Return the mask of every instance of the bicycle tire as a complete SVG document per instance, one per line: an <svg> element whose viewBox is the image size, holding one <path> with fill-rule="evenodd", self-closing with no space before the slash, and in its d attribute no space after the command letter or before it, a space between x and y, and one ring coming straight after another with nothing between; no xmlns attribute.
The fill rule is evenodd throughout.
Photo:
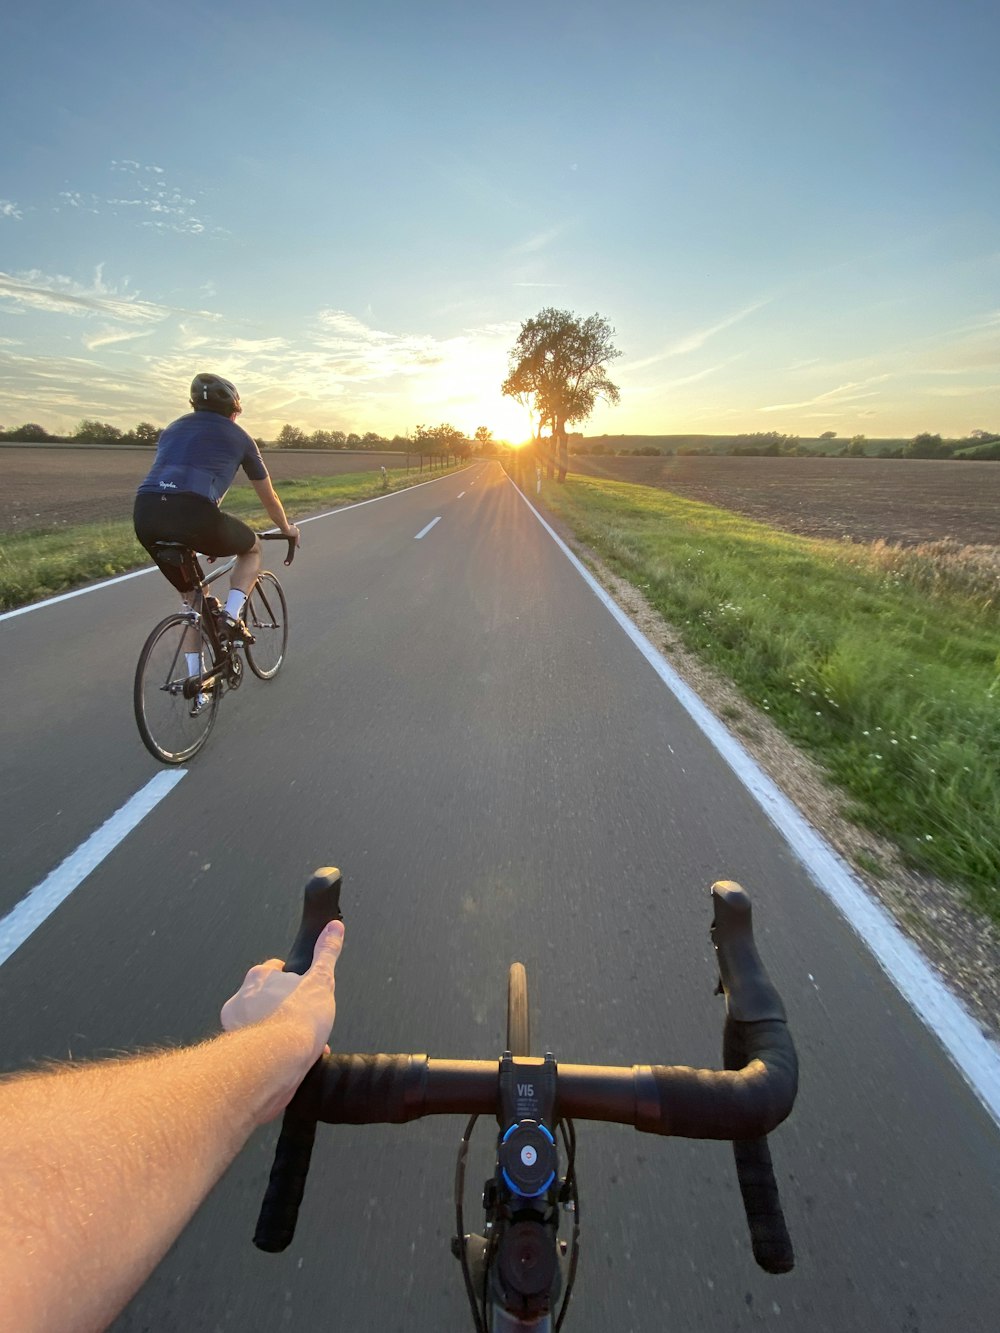
<svg viewBox="0 0 1000 1333"><path fill-rule="evenodd" d="M511 964L508 977L507 1008L507 1048L514 1057L526 1057L530 1055L530 1030L526 972L523 964L516 962Z"/></svg>
<svg viewBox="0 0 1000 1333"><path fill-rule="evenodd" d="M191 715L192 699L184 697L183 688L188 677L184 642L191 632L200 635L202 662L212 663L214 655L210 640L199 621L195 626L184 614L175 614L163 620L153 629L142 648L136 668L133 697L135 716L140 736L147 749L156 759L169 764L183 763L193 757L206 742L214 724L221 695L221 681L210 691L208 705L196 716Z"/></svg>
<svg viewBox="0 0 1000 1333"><path fill-rule="evenodd" d="M251 669L259 679L270 680L276 675L283 662L287 645L288 632L287 605L281 585L275 575L269 571L262 571L247 598L243 613L243 620L254 639L253 643L247 642L245 646L246 657Z"/></svg>

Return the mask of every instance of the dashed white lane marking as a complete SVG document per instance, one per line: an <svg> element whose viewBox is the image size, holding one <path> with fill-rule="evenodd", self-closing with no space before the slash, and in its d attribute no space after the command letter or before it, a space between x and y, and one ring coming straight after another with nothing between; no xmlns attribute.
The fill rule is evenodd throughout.
<svg viewBox="0 0 1000 1333"><path fill-rule="evenodd" d="M440 521L440 516L436 517L429 523L415 536L414 540L419 540L429 533L434 526Z"/></svg>
<svg viewBox="0 0 1000 1333"><path fill-rule="evenodd" d="M457 497L458 498L462 498L466 493L464 490L463 492L459 493Z"/></svg>
<svg viewBox="0 0 1000 1333"><path fill-rule="evenodd" d="M185 775L185 769L159 773L113 815L24 898L0 923L0 966L6 961L82 882L169 793Z"/></svg>
<svg viewBox="0 0 1000 1333"><path fill-rule="evenodd" d="M143 568L45 599L0 614L0 623L55 604L91 593L157 571L156 565L148 565ZM298 526L341 514L350 510L381 502L449 478L445 476L417 483L410 487L366 500L357 502L296 520Z"/></svg>
<svg viewBox="0 0 1000 1333"><path fill-rule="evenodd" d="M994 1121L1000 1126L1000 1047L985 1037L973 1018L890 916L869 894L848 866L717 718L603 588L516 486L517 493L641 652L776 827L819 888L826 893L924 1024L934 1033L957 1068Z"/></svg>

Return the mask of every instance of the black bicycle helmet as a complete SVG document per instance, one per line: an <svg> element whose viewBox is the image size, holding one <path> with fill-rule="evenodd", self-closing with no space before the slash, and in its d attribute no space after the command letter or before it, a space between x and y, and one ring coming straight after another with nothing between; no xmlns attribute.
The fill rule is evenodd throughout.
<svg viewBox="0 0 1000 1333"><path fill-rule="evenodd" d="M195 411L206 410L229 416L241 413L242 409L238 391L232 383L216 375L209 373L198 373L192 382L190 393L191 404Z"/></svg>

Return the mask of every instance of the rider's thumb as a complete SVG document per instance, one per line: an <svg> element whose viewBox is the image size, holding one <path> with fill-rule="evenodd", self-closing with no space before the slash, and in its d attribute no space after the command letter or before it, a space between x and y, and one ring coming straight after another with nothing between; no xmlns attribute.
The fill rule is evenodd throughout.
<svg viewBox="0 0 1000 1333"><path fill-rule="evenodd" d="M342 948L344 936L344 923L338 919L328 923L317 939L314 951L311 971L318 968L321 973L329 972L331 978Z"/></svg>

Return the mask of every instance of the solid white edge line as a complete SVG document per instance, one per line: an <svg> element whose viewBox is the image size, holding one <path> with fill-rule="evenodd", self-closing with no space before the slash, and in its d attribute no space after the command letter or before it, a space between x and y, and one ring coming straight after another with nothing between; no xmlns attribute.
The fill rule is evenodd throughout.
<svg viewBox="0 0 1000 1333"><path fill-rule="evenodd" d="M139 569L33 603L0 614L1 622L71 599L157 571L157 566L150 565ZM405 488L366 500L297 520L299 526L329 517L413 491L423 486L445 480L456 474L449 473L443 476L432 478Z"/></svg>
<svg viewBox="0 0 1000 1333"><path fill-rule="evenodd" d="M414 540L419 540L429 533L440 520L440 516L438 516L433 519L415 536Z"/></svg>
<svg viewBox="0 0 1000 1333"><path fill-rule="evenodd" d="M155 564L134 571L42 600L0 614L0 622L20 616L36 610L75 598L104 588L157 571Z"/></svg>
<svg viewBox="0 0 1000 1333"><path fill-rule="evenodd" d="M184 777L187 769L158 773L39 884L28 893L0 922L0 966L4 963L31 935Z"/></svg>
<svg viewBox="0 0 1000 1333"><path fill-rule="evenodd" d="M828 896L923 1023L932 1031L990 1116L1000 1127L1000 1046L986 1037L963 1005L880 903L875 901L839 855L690 688L540 514L516 484L508 477L525 504L637 647L780 832L817 886Z"/></svg>

